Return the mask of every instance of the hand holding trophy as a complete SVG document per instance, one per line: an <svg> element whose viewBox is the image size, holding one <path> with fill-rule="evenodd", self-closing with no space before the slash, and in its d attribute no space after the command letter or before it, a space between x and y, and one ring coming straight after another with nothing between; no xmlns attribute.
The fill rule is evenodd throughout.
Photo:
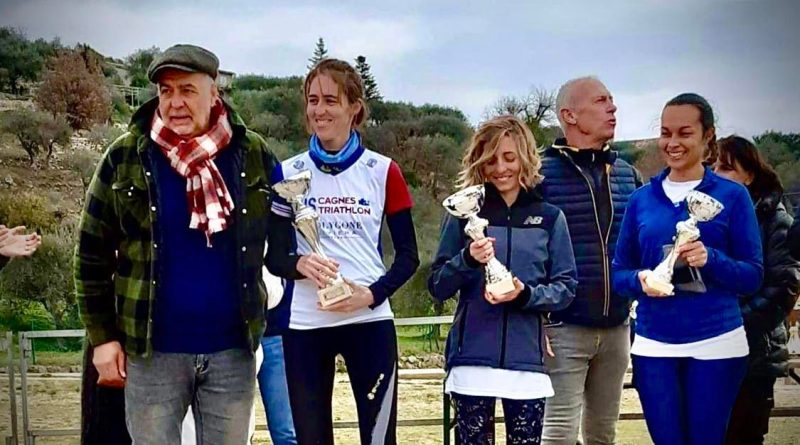
<svg viewBox="0 0 800 445"><path fill-rule="evenodd" d="M314 209L304 204L303 200L307 194L311 179L311 171L305 170L275 184L273 188L278 195L285 199L291 204L294 214L294 226L308 244L311 250L322 258L328 259L324 252L320 243L318 223L319 216ZM338 272L335 278L326 286L319 289L317 293L321 306L326 307L340 301L346 300L352 296L352 290Z"/></svg>
<svg viewBox="0 0 800 445"><path fill-rule="evenodd" d="M681 246L699 239L700 233L696 223L710 221L720 213L724 207L719 201L704 193L692 190L686 197L689 219L676 223L676 234L674 238L674 244L664 260L653 270L643 271L644 281L646 285L665 295L672 295L675 287L671 282L675 265L679 255L678 250Z"/></svg>
<svg viewBox="0 0 800 445"><path fill-rule="evenodd" d="M489 222L483 218L479 218L477 215L484 202L485 190L483 185L475 185L463 189L451 195L443 201L443 206L449 213L458 218L469 219L464 231L470 238L476 241L486 238L485 230ZM508 269L493 256L485 266L486 282L486 290L495 295L502 295L515 290L514 278Z"/></svg>

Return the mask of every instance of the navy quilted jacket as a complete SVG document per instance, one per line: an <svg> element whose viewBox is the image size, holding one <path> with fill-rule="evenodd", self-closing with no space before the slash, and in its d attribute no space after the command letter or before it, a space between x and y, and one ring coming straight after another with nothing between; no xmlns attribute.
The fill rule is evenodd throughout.
<svg viewBox="0 0 800 445"><path fill-rule="evenodd" d="M612 298L610 268L621 223L630 196L642 183L639 174L630 164L618 157L617 152L612 150L602 153L605 164L604 184L611 193L599 193L590 186L592 179L591 173L578 166L567 152L569 148L557 145L547 148L542 159L541 173L546 177L539 189L546 201L560 208L564 213L569 229L577 267L578 285L573 302L566 309L550 313L551 320L593 327L612 327L622 324L627 318L629 305L621 298ZM604 203L598 202L601 196L610 197L611 224L600 221L599 210Z"/></svg>

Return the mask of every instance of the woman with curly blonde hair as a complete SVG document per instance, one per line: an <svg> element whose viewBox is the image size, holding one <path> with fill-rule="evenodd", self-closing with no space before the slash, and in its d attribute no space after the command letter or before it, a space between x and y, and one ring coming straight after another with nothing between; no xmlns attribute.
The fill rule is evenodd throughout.
<svg viewBox="0 0 800 445"><path fill-rule="evenodd" d="M534 188L543 178L539 172L541 163L532 134L522 121L513 116L501 116L483 123L473 137L462 162L463 168L458 181L460 187L484 185L485 200L478 216L489 221L487 237L474 242L464 234L465 220L449 217L445 220L428 290L436 300L443 301L460 293L454 324L449 333L446 350L447 390L456 404L457 432L464 444L494 443L494 407L497 397L502 399L506 422L507 444L539 444L546 397L553 396L553 389L543 362L545 343L541 321L544 313L565 308L572 300L577 283L575 262L565 218L558 208L544 202ZM496 295L485 290L483 266L494 256L514 274L514 289L506 294Z"/></svg>

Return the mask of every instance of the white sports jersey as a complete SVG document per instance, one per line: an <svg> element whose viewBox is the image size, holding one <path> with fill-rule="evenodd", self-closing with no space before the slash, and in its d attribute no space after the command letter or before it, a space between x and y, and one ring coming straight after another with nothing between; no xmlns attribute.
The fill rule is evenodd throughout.
<svg viewBox="0 0 800 445"><path fill-rule="evenodd" d="M393 193L391 184L394 170L401 176L398 166L389 158L366 149L352 165L335 175L321 171L313 161L308 152L297 155L281 163L282 178L287 178L307 169L312 175L309 190L305 203L317 211L320 243L325 254L339 263L339 270L342 276L364 286L372 284L387 272L381 258L380 233L385 214L392 214L392 203L386 203L387 195L391 201L411 201L403 179L401 192ZM311 279L288 281L284 298L291 298L291 306L288 326L293 329L310 329L389 319L394 318L388 299L374 309L366 308L350 313L340 313L321 311L318 307L317 287ZM279 215L293 218L293 210L283 200L274 199L271 210ZM310 246L295 229L298 256L311 253Z"/></svg>

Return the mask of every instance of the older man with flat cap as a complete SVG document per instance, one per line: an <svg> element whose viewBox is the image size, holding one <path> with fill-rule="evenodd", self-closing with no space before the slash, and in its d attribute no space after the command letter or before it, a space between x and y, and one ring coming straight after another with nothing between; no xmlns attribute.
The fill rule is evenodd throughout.
<svg viewBox="0 0 800 445"><path fill-rule="evenodd" d="M265 291L261 275L267 220L268 179L276 160L261 137L246 129L240 117L220 98L215 84L219 63L215 54L194 45L175 45L156 57L148 71L148 78L158 86L158 96L135 111L127 132L107 148L88 190L75 260L75 279L81 315L94 351L93 363L99 374L98 384L125 388L126 422L134 444L180 444L181 423L190 404L195 416L198 444L246 443L255 385L255 350L263 333Z"/></svg>

